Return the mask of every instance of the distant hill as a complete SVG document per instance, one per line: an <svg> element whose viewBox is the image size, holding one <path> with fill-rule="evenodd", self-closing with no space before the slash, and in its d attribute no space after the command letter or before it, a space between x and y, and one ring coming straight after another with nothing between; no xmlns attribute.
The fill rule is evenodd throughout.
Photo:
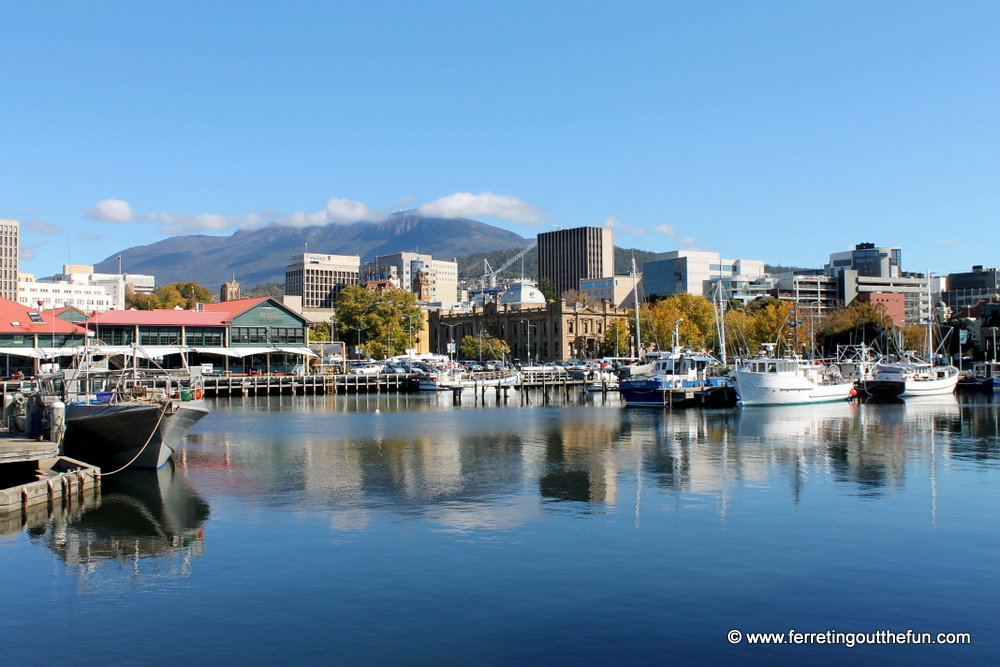
<svg viewBox="0 0 1000 667"><path fill-rule="evenodd" d="M377 223L334 224L303 228L273 225L252 231L238 231L230 236L189 235L172 237L149 245L132 247L115 253L95 266L97 272L117 272L118 264L115 258L120 254L125 272L155 275L157 284L195 281L213 290L234 277L246 287L284 281L284 271L292 256L306 251L325 254L360 255L363 263L381 255L410 251L429 254L441 259L450 259L476 252L523 247L529 242L520 235L469 219L444 219L423 217L411 212L403 212Z"/></svg>

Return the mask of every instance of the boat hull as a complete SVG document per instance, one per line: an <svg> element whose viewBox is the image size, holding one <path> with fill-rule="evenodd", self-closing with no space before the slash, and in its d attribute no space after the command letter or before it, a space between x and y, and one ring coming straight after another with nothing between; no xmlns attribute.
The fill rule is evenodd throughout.
<svg viewBox="0 0 1000 667"><path fill-rule="evenodd" d="M900 398L951 394L955 391L958 380L957 375L952 377L930 380L870 380L865 382L864 389L870 396L889 397L900 397Z"/></svg>
<svg viewBox="0 0 1000 667"><path fill-rule="evenodd" d="M854 382L830 383L815 383L806 378L798 376L787 376L778 374L735 371L736 389L741 403L745 406L788 405L834 402L846 400L852 396L855 388Z"/></svg>
<svg viewBox="0 0 1000 667"><path fill-rule="evenodd" d="M66 430L62 448L66 455L99 466L106 472L126 466L133 468L158 469L165 464L193 425L209 413L203 400L170 402L165 410L162 404L68 404L66 410Z"/></svg>
<svg viewBox="0 0 1000 667"><path fill-rule="evenodd" d="M421 378L418 383L419 389L423 391L450 391L516 385L520 379L517 373L498 378L478 379L465 378L461 379L447 378Z"/></svg>
<svg viewBox="0 0 1000 667"><path fill-rule="evenodd" d="M737 400L735 388L727 382L719 380L684 382L681 387L652 378L627 380L620 383L619 392L627 406L634 407L684 408L695 407L723 408L736 406Z"/></svg>

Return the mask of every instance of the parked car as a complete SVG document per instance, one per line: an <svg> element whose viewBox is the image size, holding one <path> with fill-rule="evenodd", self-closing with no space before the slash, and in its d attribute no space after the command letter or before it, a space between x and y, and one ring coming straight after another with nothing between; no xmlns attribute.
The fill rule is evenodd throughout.
<svg viewBox="0 0 1000 667"><path fill-rule="evenodd" d="M376 375L382 373L382 365L374 362L353 362L350 366L349 374L358 375Z"/></svg>

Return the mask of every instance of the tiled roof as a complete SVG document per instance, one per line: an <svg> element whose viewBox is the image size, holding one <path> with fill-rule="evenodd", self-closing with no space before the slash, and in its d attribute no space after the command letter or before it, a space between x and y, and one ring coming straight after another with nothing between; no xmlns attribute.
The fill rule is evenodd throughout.
<svg viewBox="0 0 1000 667"><path fill-rule="evenodd" d="M80 327L75 324L58 318L55 310L40 311L7 299L0 298L0 333L5 334L39 334L52 333L69 334L83 331ZM34 322L28 313L34 313L41 322Z"/></svg>
<svg viewBox="0 0 1000 667"><path fill-rule="evenodd" d="M261 297L257 298L244 299L222 302L207 303L202 306L206 312L221 312L230 314L229 319L242 313L252 308L269 299L269 297Z"/></svg>
<svg viewBox="0 0 1000 667"><path fill-rule="evenodd" d="M92 315L85 321L89 324L98 326L105 325L152 325L175 326L224 326L230 318L228 313L222 312L201 312L186 310L155 309L153 310L112 310Z"/></svg>

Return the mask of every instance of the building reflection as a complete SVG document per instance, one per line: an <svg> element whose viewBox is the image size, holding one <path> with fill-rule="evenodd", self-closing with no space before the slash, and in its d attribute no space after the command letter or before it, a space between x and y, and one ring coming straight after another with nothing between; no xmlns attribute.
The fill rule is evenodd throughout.
<svg viewBox="0 0 1000 667"><path fill-rule="evenodd" d="M66 566L73 568L84 582L99 578L103 584L124 572L131 581L188 575L194 558L203 554L204 537L203 525L209 514L208 504L192 491L184 477L171 462L158 471L129 470L103 478L100 500L74 517L55 518L28 531L32 540L52 550Z"/></svg>
<svg viewBox="0 0 1000 667"><path fill-rule="evenodd" d="M269 503L304 504L330 513L330 525L337 529L364 528L379 511L429 515L448 527L494 527L515 525L563 503L577 504L577 511L604 511L654 494L708 498L724 507L736 487L787 489L793 502L799 502L810 486L823 479L859 496L879 496L905 488L907 475L927 475L925 462L945 458L998 461L998 405L990 401L962 402L954 396L884 403L844 403L721 410L633 410L591 401L536 406L455 403L445 396L393 397L297 397L309 406L293 412L276 410L273 418L253 417L253 431L194 434L182 459L193 472L223 468L232 481L217 488ZM252 400L274 405L275 397Z"/></svg>

